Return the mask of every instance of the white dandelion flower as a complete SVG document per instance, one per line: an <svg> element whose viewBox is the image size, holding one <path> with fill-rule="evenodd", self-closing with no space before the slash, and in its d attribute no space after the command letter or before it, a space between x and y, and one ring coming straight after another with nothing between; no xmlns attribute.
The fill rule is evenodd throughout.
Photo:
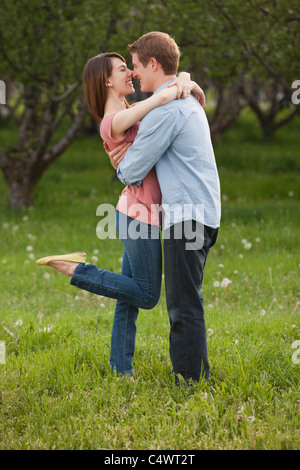
<svg viewBox="0 0 300 470"><path fill-rule="evenodd" d="M28 232L27 237L30 241L35 241L36 239L36 237L30 233L29 234Z"/></svg>
<svg viewBox="0 0 300 470"><path fill-rule="evenodd" d="M221 283L221 287L226 288L232 283L232 281L226 277L224 278L223 279Z"/></svg>
<svg viewBox="0 0 300 470"><path fill-rule="evenodd" d="M43 331L46 333L50 333L52 330L53 326L51 325L46 326L48 327L44 327Z"/></svg>

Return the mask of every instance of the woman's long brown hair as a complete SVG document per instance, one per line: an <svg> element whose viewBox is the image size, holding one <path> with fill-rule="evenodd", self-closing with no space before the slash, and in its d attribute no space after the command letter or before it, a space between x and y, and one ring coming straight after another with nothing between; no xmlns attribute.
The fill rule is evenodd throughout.
<svg viewBox="0 0 300 470"><path fill-rule="evenodd" d="M111 58L116 57L120 59L125 63L126 63L125 59L120 54L113 52L109 53L103 53L89 59L83 71L83 84L85 99L90 110L93 116L98 123L100 122L104 115L105 104L107 99L107 93L106 80L112 75L112 69ZM126 106L129 106L125 99Z"/></svg>

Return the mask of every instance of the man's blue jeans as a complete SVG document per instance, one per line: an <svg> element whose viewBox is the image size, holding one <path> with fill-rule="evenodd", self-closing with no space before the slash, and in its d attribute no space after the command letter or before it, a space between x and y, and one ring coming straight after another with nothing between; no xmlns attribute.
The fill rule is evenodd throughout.
<svg viewBox="0 0 300 470"><path fill-rule="evenodd" d="M164 240L164 258L165 280L167 307L170 321L170 354L176 383L179 384L178 373L186 380L199 381L202 376L208 381L209 375L209 369L203 301L201 290L204 269L209 250L216 242L218 230L203 226L203 245L200 249L186 250L186 244L189 240L185 236L184 229L180 230L181 236L177 237L172 225L169 238Z"/></svg>
<svg viewBox="0 0 300 470"><path fill-rule="evenodd" d="M71 284L80 288L96 294L116 299L117 301L112 331L110 365L112 369L116 368L117 374L133 374L133 358L135 346L136 328L136 321L139 308L152 309L157 303L160 298L162 266L161 242L159 234L159 228L135 220L117 211L117 230L124 247L122 270L121 274L111 272L89 264L78 264L71 279ZM140 236L133 238L129 235L138 231ZM136 230L130 231L130 224L133 226Z"/></svg>

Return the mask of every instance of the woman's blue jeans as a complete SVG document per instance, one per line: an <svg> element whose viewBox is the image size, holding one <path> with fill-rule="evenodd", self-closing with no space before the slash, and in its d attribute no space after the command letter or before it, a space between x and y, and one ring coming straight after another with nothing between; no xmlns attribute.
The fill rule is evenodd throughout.
<svg viewBox="0 0 300 470"><path fill-rule="evenodd" d="M77 287L99 295L117 299L112 331L110 364L112 371L115 367L118 374L133 374L133 359L135 347L136 323L139 308L152 309L157 303L160 297L161 285L162 263L161 244L159 232L159 227L151 226L131 218L117 211L116 223L119 236L124 246L122 269L121 274L111 272L104 269L99 269L95 266L90 264L79 264L76 268L71 279L71 284Z"/></svg>

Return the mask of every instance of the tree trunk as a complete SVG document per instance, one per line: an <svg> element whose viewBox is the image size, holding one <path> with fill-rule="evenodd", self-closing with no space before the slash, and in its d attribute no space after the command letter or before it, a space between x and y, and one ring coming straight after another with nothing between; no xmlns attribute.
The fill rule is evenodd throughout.
<svg viewBox="0 0 300 470"><path fill-rule="evenodd" d="M263 136L266 140L270 140L274 137L276 130L286 124L294 118L300 109L295 106L283 117L279 118L282 109L291 107L291 91L285 88L279 83L273 80L263 84L256 80L252 80L244 83L242 89L242 94L250 107L256 115L260 123Z"/></svg>
<svg viewBox="0 0 300 470"><path fill-rule="evenodd" d="M23 182L14 182L9 188L9 202L10 206L13 210L17 210L26 208L32 206L34 202L34 187Z"/></svg>
<svg viewBox="0 0 300 470"><path fill-rule="evenodd" d="M81 100L78 111L74 118L72 123L66 132L54 146L48 146L49 138L54 131L54 127L47 130L47 125L51 127L51 122L45 121L45 131L40 134L37 149L29 148L26 154L24 150L22 153L15 149L9 153L0 148L0 168L2 168L4 178L9 189L9 203L12 209L17 210L31 206L34 202L34 191L37 184L47 169L68 147L72 143L82 126L86 112L86 106L83 100Z"/></svg>
<svg viewBox="0 0 300 470"><path fill-rule="evenodd" d="M17 210L25 208L33 205L34 199L34 190L35 184L31 177L31 169L28 165L28 161L18 158L7 157L3 172L4 178L9 189L9 203L12 209Z"/></svg>
<svg viewBox="0 0 300 470"><path fill-rule="evenodd" d="M231 127L235 123L239 116L242 109L246 106L246 102L240 99L240 88L244 78L243 72L241 73L236 83L226 87L216 84L215 87L217 91L217 103L213 115L209 119L210 130L213 143L218 144L221 139L221 135Z"/></svg>

